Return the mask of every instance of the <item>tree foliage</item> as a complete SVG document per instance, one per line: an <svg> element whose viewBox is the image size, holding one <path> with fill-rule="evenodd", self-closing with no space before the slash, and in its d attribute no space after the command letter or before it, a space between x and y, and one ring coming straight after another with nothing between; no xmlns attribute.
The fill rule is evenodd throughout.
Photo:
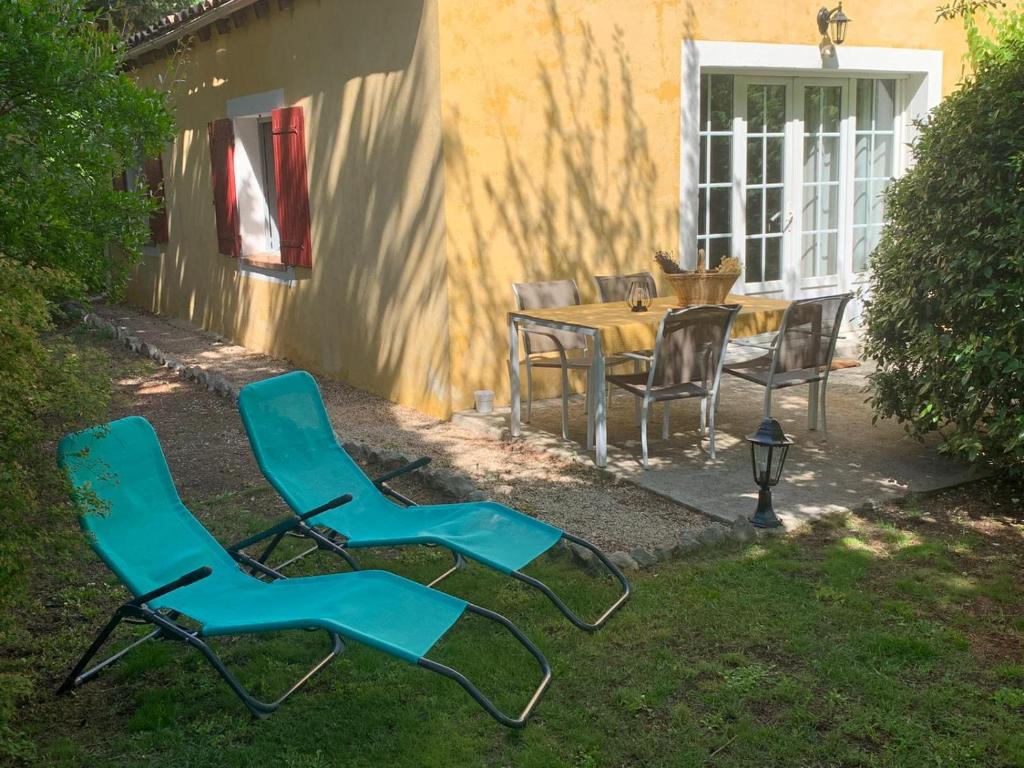
<svg viewBox="0 0 1024 768"><path fill-rule="evenodd" d="M990 463L1017 475L1024 474L1024 14L1015 10L993 20L996 35L984 44L972 44L974 73L922 123L913 150L916 165L890 187L886 195L887 227L872 260L871 297L867 311L866 353L878 360L879 368L872 378L872 402L878 416L899 418L915 436L941 429L946 450L974 461Z"/></svg>

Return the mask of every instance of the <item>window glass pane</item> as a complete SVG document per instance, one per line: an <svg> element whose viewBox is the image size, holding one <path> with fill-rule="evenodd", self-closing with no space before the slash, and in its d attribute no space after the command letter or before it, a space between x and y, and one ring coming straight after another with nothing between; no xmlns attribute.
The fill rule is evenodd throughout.
<svg viewBox="0 0 1024 768"><path fill-rule="evenodd" d="M824 137L820 139L821 143L821 167L820 171L821 175L819 180L824 181L839 181L840 176L839 172L840 168L840 140L838 136L835 137Z"/></svg>
<svg viewBox="0 0 1024 768"><path fill-rule="evenodd" d="M781 232L784 223L783 200L783 192L782 188L772 188L765 191L766 201L766 208L765 212L766 226L765 232Z"/></svg>
<svg viewBox="0 0 1024 768"><path fill-rule="evenodd" d="M806 87L804 91L804 128L805 134L819 132L821 128L821 89L818 87Z"/></svg>
<svg viewBox="0 0 1024 768"><path fill-rule="evenodd" d="M822 102L822 127L825 132L831 133L838 132L841 115L840 101L841 93L841 86L827 86L822 88L823 93Z"/></svg>
<svg viewBox="0 0 1024 768"><path fill-rule="evenodd" d="M815 270L816 246L817 241L815 235L811 234L803 234L802 239L801 268L801 277L812 277L816 274Z"/></svg>
<svg viewBox="0 0 1024 768"><path fill-rule="evenodd" d="M707 264L709 268L717 267L723 258L731 255L731 237L709 240L709 247Z"/></svg>
<svg viewBox="0 0 1024 768"><path fill-rule="evenodd" d="M747 239L746 243L745 262L745 282L750 283L760 282L763 280L762 271L762 245L764 241L762 238L753 237Z"/></svg>
<svg viewBox="0 0 1024 768"><path fill-rule="evenodd" d="M764 280L768 281L781 279L781 253L782 237L767 237L764 242L765 247L764 266Z"/></svg>
<svg viewBox="0 0 1024 768"><path fill-rule="evenodd" d="M763 227L764 223L763 214L763 192L758 189L748 190L746 204L746 233L749 235L757 235L763 233Z"/></svg>
<svg viewBox="0 0 1024 768"><path fill-rule="evenodd" d="M784 137L770 137L766 139L766 152L767 158L765 172L765 181L768 183L780 183L783 181L784 167Z"/></svg>
<svg viewBox="0 0 1024 768"><path fill-rule="evenodd" d="M877 178L887 179L892 176L893 166L893 159L894 139L893 135L876 134L874 138L874 142L872 162L872 171L871 175Z"/></svg>
<svg viewBox="0 0 1024 768"><path fill-rule="evenodd" d="M884 219L884 191L887 185L885 182L873 181L870 186L871 194L869 199L870 207L869 216L869 220L871 224L877 225L882 223Z"/></svg>
<svg viewBox="0 0 1024 768"><path fill-rule="evenodd" d="M764 182L764 171L763 140L760 138L752 138L747 140L747 164L746 175L748 184L760 184Z"/></svg>
<svg viewBox="0 0 1024 768"><path fill-rule="evenodd" d="M804 168L803 177L805 182L812 182L818 179L819 148L817 139L813 137L809 137L804 139Z"/></svg>
<svg viewBox="0 0 1024 768"><path fill-rule="evenodd" d="M727 183L732 181L731 169L732 153L732 136L711 136L710 166L710 182L715 183Z"/></svg>
<svg viewBox="0 0 1024 768"><path fill-rule="evenodd" d="M854 200L854 225L865 225L869 223L869 208L870 184L866 181L855 181Z"/></svg>
<svg viewBox="0 0 1024 768"><path fill-rule="evenodd" d="M819 223L820 228L825 229L836 229L838 226L838 218L839 208L838 204L839 190L839 184L831 184L818 187L818 193L820 198L821 212L821 217Z"/></svg>
<svg viewBox="0 0 1024 768"><path fill-rule="evenodd" d="M768 132L779 133L784 132L786 113L786 85L769 85L767 89L765 111L766 127Z"/></svg>
<svg viewBox="0 0 1024 768"><path fill-rule="evenodd" d="M747 129L749 133L760 133L764 131L765 125L765 114L764 110L765 90L765 86L761 85L749 85L747 91Z"/></svg>
<svg viewBox="0 0 1024 768"><path fill-rule="evenodd" d="M731 130L733 114L733 76L714 75L710 76L709 97L710 126L712 130Z"/></svg>
<svg viewBox="0 0 1024 768"><path fill-rule="evenodd" d="M700 79L700 130L707 130L708 114L709 75L702 75Z"/></svg>
<svg viewBox="0 0 1024 768"><path fill-rule="evenodd" d="M869 170L872 138L870 134L856 136L855 149L855 178L863 178L869 175Z"/></svg>
<svg viewBox="0 0 1024 768"><path fill-rule="evenodd" d="M708 175L707 162L708 137L705 135L700 136L700 160L699 183L707 183L707 173Z"/></svg>
<svg viewBox="0 0 1024 768"><path fill-rule="evenodd" d="M853 270L857 272L865 271L867 265L869 252L868 235L868 228L854 227L853 258Z"/></svg>
<svg viewBox="0 0 1024 768"><path fill-rule="evenodd" d="M706 215L707 207L706 203L707 191L705 188L700 188L698 192L698 234L703 235L707 234Z"/></svg>
<svg viewBox="0 0 1024 768"><path fill-rule="evenodd" d="M869 79L859 79L857 82L856 101L856 126L858 131L863 130L871 130L872 126L873 109L873 80Z"/></svg>
<svg viewBox="0 0 1024 768"><path fill-rule="evenodd" d="M823 239L824 246L823 263L819 267L820 270L819 275L831 275L836 273L838 260L838 235L834 233L826 235Z"/></svg>
<svg viewBox="0 0 1024 768"><path fill-rule="evenodd" d="M722 188L711 188L710 193L710 221L709 234L723 234L731 232L731 208L732 190L730 186Z"/></svg>
<svg viewBox="0 0 1024 768"><path fill-rule="evenodd" d="M875 92L876 100L874 115L875 130L884 131L894 131L895 80L876 80L877 87Z"/></svg>

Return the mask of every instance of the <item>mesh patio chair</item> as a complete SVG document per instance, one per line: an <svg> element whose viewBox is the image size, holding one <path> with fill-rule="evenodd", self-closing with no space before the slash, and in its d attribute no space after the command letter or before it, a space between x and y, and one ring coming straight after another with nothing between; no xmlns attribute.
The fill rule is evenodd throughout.
<svg viewBox="0 0 1024 768"><path fill-rule="evenodd" d="M651 403L664 402L662 437L669 438L669 401L700 397L700 434L708 433L710 458L715 458L715 418L722 367L731 330L741 305L706 305L668 311L660 323L653 354L627 353L628 357L648 363L648 370L631 374L609 374L608 381L638 397L643 467L648 468L647 424Z"/></svg>
<svg viewBox="0 0 1024 768"><path fill-rule="evenodd" d="M240 392L238 406L253 452L265 477L297 515L344 491L353 495L352 503L317 516L296 530L314 543L310 549L274 567L280 569L317 549L332 551L357 567L351 552L360 548L434 544L451 551L455 564L428 584L432 587L462 567L464 557L529 585L545 595L573 625L591 632L601 627L629 599L630 585L622 573L595 545L547 523L500 504L488 501L419 505L387 485L389 481L425 466L430 459L422 458L371 480L338 442L314 378L304 371L296 371L246 385ZM601 564L622 589L619 597L592 622L584 621L547 585L521 570L563 540L589 551L595 565ZM265 561L282 538L276 535L259 559Z"/></svg>
<svg viewBox="0 0 1024 768"><path fill-rule="evenodd" d="M605 303L619 301L626 301L629 289L633 283L638 282L647 287L651 298L656 298L658 295L656 282L652 273L648 271L643 271L626 275L594 276L594 280L601 302Z"/></svg>
<svg viewBox="0 0 1024 768"><path fill-rule="evenodd" d="M584 334L553 329L523 331L524 341L527 394L523 423L530 423L533 395L532 376L533 368L556 368L561 370L562 426L562 438L568 438L568 423L569 373L570 369L589 370L594 358L589 354L587 338ZM513 283L512 287L518 310L544 309L577 305L581 304L578 286L574 280L552 281L528 283ZM627 362L622 356L608 356L605 364L610 367ZM592 392L587 391L588 412Z"/></svg>
<svg viewBox="0 0 1024 768"><path fill-rule="evenodd" d="M59 462L70 478L83 529L95 550L134 596L116 611L60 687L61 694L83 684L136 647L152 639L175 640L199 651L255 716L265 717L344 650L343 638L357 641L456 681L499 723L511 727L522 727L551 680L551 670L541 651L501 615L388 572L368 570L290 579L241 551L245 548L301 527L302 520L348 504L353 498L345 493L225 550L180 501L153 427L143 418L130 417L64 437L59 446ZM466 612L482 616L502 626L531 654L541 668L542 680L524 709L515 718L500 711L461 672L427 658L427 654ZM330 641L331 651L274 702L259 701L241 685L208 643L213 636L300 630L324 630ZM151 631L87 670L89 663L123 621L148 624Z"/></svg>
<svg viewBox="0 0 1024 768"><path fill-rule="evenodd" d="M764 418L771 417L772 394L775 390L804 384L809 385L808 402L808 430L817 430L819 407L822 427L827 438L826 389L838 337L846 305L852 298L851 293L793 301L786 310L779 331L768 345L741 340L733 341L736 346L766 350L764 354L753 359L724 366L725 372L765 387Z"/></svg>

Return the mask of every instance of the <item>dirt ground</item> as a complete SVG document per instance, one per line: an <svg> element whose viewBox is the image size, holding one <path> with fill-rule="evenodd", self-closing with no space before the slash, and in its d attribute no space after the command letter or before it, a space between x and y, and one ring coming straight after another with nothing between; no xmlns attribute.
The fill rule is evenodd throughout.
<svg viewBox="0 0 1024 768"><path fill-rule="evenodd" d="M497 501L546 520L610 550L652 549L686 530L695 531L712 524L705 516L572 460L561 459L522 443L500 442L456 427L335 381L317 377L333 424L339 436L415 456L430 456L436 466L451 467L469 475L484 492ZM111 340L120 356L136 357L129 374L116 381L117 398L112 416L139 415L149 419L158 433L179 490L186 503L201 502L221 495L266 486L250 450L234 403L182 378L173 371L135 355ZM200 365L241 385L291 369L286 362L258 355L176 321L168 321L121 307L101 308L102 315L188 365ZM268 515L287 512L273 494L265 494ZM412 480L410 487L416 499L430 500L427 490Z"/></svg>

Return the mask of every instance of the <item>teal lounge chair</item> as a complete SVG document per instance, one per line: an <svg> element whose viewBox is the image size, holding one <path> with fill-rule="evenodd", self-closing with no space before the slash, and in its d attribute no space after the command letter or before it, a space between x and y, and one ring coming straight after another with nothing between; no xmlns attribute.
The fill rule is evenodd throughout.
<svg viewBox="0 0 1024 768"><path fill-rule="evenodd" d="M426 465L430 459L420 459L371 481L336 440L315 379L306 372L297 371L250 384L241 390L237 404L261 471L297 515L314 508L343 492L353 495L351 502L296 525L295 532L311 538L315 546L276 567L281 568L319 548L333 551L359 567L347 549L429 543L443 546L453 553L454 565L427 586L434 586L460 567L465 556L541 590L575 626L590 631L598 629L629 597L630 585L619 569L593 544L493 501L419 506L387 485L388 481ZM592 624L581 619L546 585L520 570L563 538L592 552L621 585L622 595ZM264 563L285 534L275 535L258 560ZM326 529L326 535L315 529Z"/></svg>
<svg viewBox="0 0 1024 768"><path fill-rule="evenodd" d="M69 475L81 513L81 523L95 550L135 596L118 608L58 691L66 692L88 680L136 646L152 638L177 640L199 650L256 717L265 717L344 649L343 638L357 641L455 680L494 718L510 728L523 726L552 678L545 656L510 622L500 615L387 572L370 570L290 579L239 551L243 548L296 527L301 517L291 518L226 551L192 515L178 497L155 433L146 419L132 417L64 437L59 446L59 461ZM517 718L502 713L462 674L425 656L466 611L502 624L534 657L542 670L542 682ZM212 636L277 631L293 629L323 629L331 639L331 652L274 702L257 701L232 675L206 641ZM89 669L85 668L123 620L149 623L153 631ZM314 515L347 504L352 497L344 494L309 512ZM182 616L192 620L199 628L181 623ZM242 566L262 575L261 579L244 571Z"/></svg>

